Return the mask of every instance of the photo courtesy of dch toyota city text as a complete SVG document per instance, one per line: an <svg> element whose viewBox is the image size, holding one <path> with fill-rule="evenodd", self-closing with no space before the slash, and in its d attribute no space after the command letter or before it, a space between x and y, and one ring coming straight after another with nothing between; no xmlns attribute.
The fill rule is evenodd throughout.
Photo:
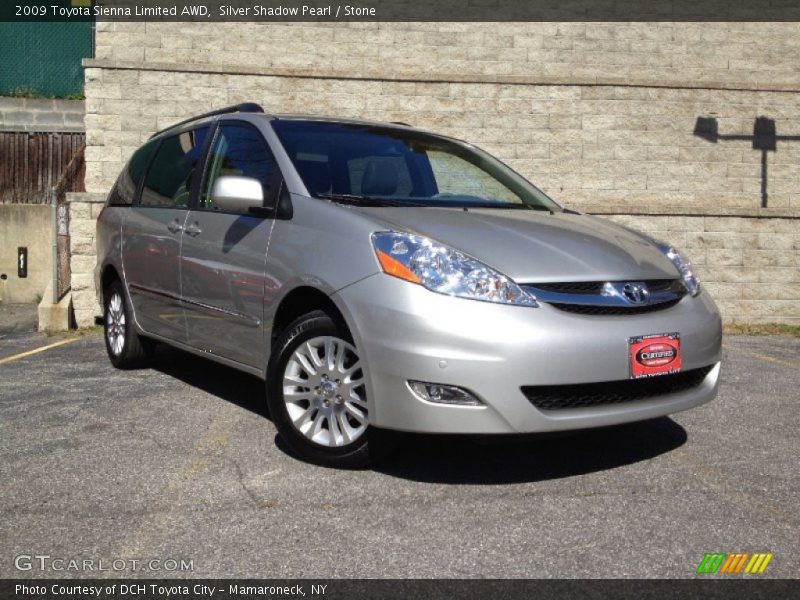
<svg viewBox="0 0 800 600"><path fill-rule="evenodd" d="M800 4L791 1L389 0L224 0L7 0L0 9L0 598L12 600L213 600L622 599L800 600Z"/></svg>

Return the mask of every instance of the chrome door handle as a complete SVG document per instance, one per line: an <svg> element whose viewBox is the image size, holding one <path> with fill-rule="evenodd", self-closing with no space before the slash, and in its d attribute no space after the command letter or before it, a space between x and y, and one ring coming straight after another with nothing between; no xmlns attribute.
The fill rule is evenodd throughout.
<svg viewBox="0 0 800 600"><path fill-rule="evenodd" d="M199 224L195 223L185 228L184 232L188 235L194 237L202 233L202 231L198 225Z"/></svg>
<svg viewBox="0 0 800 600"><path fill-rule="evenodd" d="M167 229L172 233L177 233L184 229L182 225L181 225L177 219L167 225Z"/></svg>

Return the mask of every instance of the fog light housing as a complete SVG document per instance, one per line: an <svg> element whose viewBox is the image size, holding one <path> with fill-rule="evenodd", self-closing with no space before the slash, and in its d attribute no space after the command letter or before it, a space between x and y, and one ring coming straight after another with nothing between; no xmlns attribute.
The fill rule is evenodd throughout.
<svg viewBox="0 0 800 600"><path fill-rule="evenodd" d="M407 384L416 397L424 401L439 404L469 406L482 406L482 402L474 395L470 392L460 387L442 384L409 380Z"/></svg>

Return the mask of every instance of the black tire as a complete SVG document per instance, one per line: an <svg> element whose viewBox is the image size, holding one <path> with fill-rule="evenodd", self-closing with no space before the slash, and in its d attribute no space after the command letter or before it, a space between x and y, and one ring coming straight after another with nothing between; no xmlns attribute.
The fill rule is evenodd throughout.
<svg viewBox="0 0 800 600"><path fill-rule="evenodd" d="M103 317L105 346L110 360L113 366L119 369L129 369L145 366L154 353L155 345L154 341L141 336L136 332L133 322L133 315L122 283L118 280L111 283L104 291L104 310Z"/></svg>
<svg viewBox="0 0 800 600"><path fill-rule="evenodd" d="M331 446L313 441L303 434L293 422L285 401L283 380L287 365L297 349L311 339L331 336L338 339L355 348L352 338L346 328L339 325L324 312L316 311L298 318L283 331L275 343L267 373L267 400L271 417L282 439L293 453L302 459L315 464L330 467L350 469L365 468L387 453L390 447L389 434L368 425L362 434L351 442L338 446ZM327 437L332 438L331 426L335 427L337 432L343 431L343 427L335 421L323 418L321 422L328 430ZM312 401L318 405L325 400L318 395L307 401L309 415L316 415L325 409L312 409ZM360 388L362 395L366 398L366 391ZM310 393L312 389L310 382L307 387ZM366 399L367 413L370 400ZM339 408L340 413L346 409Z"/></svg>

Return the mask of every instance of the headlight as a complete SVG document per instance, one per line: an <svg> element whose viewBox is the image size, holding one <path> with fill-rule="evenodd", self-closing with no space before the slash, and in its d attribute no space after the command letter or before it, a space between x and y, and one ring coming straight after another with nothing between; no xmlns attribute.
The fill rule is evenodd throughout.
<svg viewBox="0 0 800 600"><path fill-rule="evenodd" d="M432 291L448 295L496 303L536 307L536 299L525 292L512 280L488 266L460 252L422 236L389 231L372 233L372 242L380 265L387 274L421 285Z"/></svg>
<svg viewBox="0 0 800 600"><path fill-rule="evenodd" d="M659 249L670 259L677 269L687 289L692 296L696 296L700 293L699 281L693 273L691 268L691 264L683 259L678 251L674 248L666 244L659 244Z"/></svg>

